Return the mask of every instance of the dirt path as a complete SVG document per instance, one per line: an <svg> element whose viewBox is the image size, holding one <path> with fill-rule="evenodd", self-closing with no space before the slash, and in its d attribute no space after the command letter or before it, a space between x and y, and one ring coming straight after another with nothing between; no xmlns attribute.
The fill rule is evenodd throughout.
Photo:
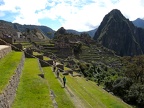
<svg viewBox="0 0 144 108"><path fill-rule="evenodd" d="M80 97L78 97L67 87L65 88L67 93L70 94L70 98L74 104L76 108L85 108L85 107L79 98Z"/></svg>
<svg viewBox="0 0 144 108"><path fill-rule="evenodd" d="M84 104L83 104L79 98L79 97L76 96L67 85L66 85L65 89L64 87L65 91L70 98L74 104L76 108L85 108ZM57 78L62 87L63 87L63 82L61 77ZM57 77L55 73L54 71L55 78L56 77Z"/></svg>

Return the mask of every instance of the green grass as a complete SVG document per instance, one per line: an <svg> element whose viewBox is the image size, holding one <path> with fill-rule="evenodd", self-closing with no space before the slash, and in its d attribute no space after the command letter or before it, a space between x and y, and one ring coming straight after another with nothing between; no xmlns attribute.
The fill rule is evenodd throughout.
<svg viewBox="0 0 144 108"><path fill-rule="evenodd" d="M55 99L58 105L58 108L75 108L75 107L69 97L65 92L64 88L62 88L62 84L61 86L57 79L54 75L51 69L51 67L46 67L44 68L43 69L45 73L45 76L49 83L50 87L54 93L56 97Z"/></svg>
<svg viewBox="0 0 144 108"><path fill-rule="evenodd" d="M37 59L32 58L30 59L26 59L25 61L24 68L20 81L17 92L16 98L12 106L12 108L53 108L52 102L50 98L50 92L49 92L50 90L48 89L48 85L46 80L39 77L38 75L40 72L38 64Z"/></svg>
<svg viewBox="0 0 144 108"><path fill-rule="evenodd" d="M44 56L43 59L44 60L52 60L48 57Z"/></svg>
<svg viewBox="0 0 144 108"><path fill-rule="evenodd" d="M67 84L74 93L79 97L80 97L80 98L85 106L87 106L87 108L92 108L90 107L99 108L129 108L131 107L118 98L108 93L101 88L96 85L97 84L91 81L86 81L84 78L80 77L75 77L67 76Z"/></svg>
<svg viewBox="0 0 144 108"><path fill-rule="evenodd" d="M72 70L70 68L66 67L64 67L64 70Z"/></svg>
<svg viewBox="0 0 144 108"><path fill-rule="evenodd" d="M17 67L20 62L20 61L22 57L22 52L15 52L13 51L11 52L3 58L1 59L0 60L0 94L2 92L5 87L8 83L13 74L14 74Z"/></svg>
<svg viewBox="0 0 144 108"><path fill-rule="evenodd" d="M42 54L37 52L33 52L33 55L36 55L34 56L38 55L42 55Z"/></svg>

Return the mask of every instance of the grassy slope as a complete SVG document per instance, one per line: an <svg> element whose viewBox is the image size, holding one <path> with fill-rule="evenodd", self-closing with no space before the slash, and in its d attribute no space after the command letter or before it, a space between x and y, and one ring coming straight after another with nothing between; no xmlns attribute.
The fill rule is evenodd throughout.
<svg viewBox="0 0 144 108"><path fill-rule="evenodd" d="M88 81L87 81L83 78L67 76L67 84L72 91L74 91L75 94L80 97L82 101L85 105L86 106L88 106L85 108L92 108L90 107L97 108L130 108L130 106L126 104L119 99L103 90L103 89L97 86L94 82Z"/></svg>
<svg viewBox="0 0 144 108"><path fill-rule="evenodd" d="M50 93L49 91L47 82L43 79L38 76L38 75L40 72L38 65L38 63L36 59L26 59L23 72L21 77L20 84L19 84L17 93L16 98L12 107L13 108L51 108L53 107L52 102L50 98Z"/></svg>
<svg viewBox="0 0 144 108"><path fill-rule="evenodd" d="M46 79L47 79L50 86L50 90L51 88L54 93L56 97L55 99L57 103L59 108L74 108L74 106L69 97L65 92L65 91L60 84L54 75L51 69L51 67L46 67L42 69L44 70Z"/></svg>
<svg viewBox="0 0 144 108"><path fill-rule="evenodd" d="M13 52L15 51L11 52L3 58L1 59L0 60L0 91L1 93L4 88L8 83L11 77L14 73L18 65L19 64L22 57L22 53L20 52Z"/></svg>

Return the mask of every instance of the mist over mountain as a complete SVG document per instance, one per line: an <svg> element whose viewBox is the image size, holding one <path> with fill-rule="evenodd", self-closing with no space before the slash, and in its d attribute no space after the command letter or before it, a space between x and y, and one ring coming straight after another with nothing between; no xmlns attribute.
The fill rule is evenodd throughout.
<svg viewBox="0 0 144 108"><path fill-rule="evenodd" d="M115 9L114 9L106 15L105 16L103 19L103 20L97 30L94 37L95 40L104 46L115 51L117 55L123 56L127 55L131 56L135 55L139 55L143 54L144 50L144 42L143 44L144 38L144 30L141 28L135 27L135 26L132 22L125 18L119 10Z"/></svg>

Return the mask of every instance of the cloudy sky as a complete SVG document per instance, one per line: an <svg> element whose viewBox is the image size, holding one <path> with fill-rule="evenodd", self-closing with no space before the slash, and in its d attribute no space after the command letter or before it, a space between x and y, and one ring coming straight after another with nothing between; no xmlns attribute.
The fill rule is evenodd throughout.
<svg viewBox="0 0 144 108"><path fill-rule="evenodd" d="M136 19L137 18L144 18L144 0L0 0L0 20L2 20L24 24L44 25L56 30L62 26L67 29L73 29L79 31L86 31L94 29L100 24L104 16L113 9L119 9L125 17L130 19L132 21Z"/></svg>

